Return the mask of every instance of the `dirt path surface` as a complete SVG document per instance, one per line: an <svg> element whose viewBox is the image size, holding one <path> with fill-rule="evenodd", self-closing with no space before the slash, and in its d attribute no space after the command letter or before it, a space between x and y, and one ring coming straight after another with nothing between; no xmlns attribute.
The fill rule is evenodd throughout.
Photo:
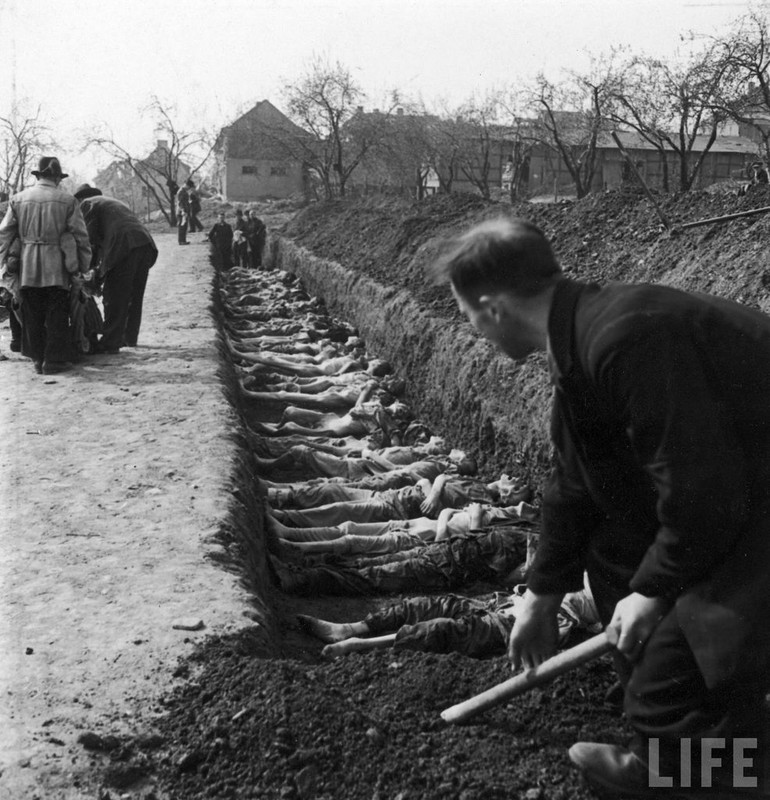
<svg viewBox="0 0 770 800"><path fill-rule="evenodd" d="M77 740L85 731L120 736L130 731L136 714L153 711L156 700L171 687L175 664L208 634L232 633L251 622L242 616L248 602L237 578L207 559L218 550L213 538L226 513L232 445L227 434L235 421L219 387L214 325L208 310L212 270L206 248L196 241L189 247L179 247L171 234L156 236L161 255L150 276L139 348L88 358L68 374L38 377L27 359L8 352L8 323L0 331L0 350L9 357L0 363L0 678L0 796L6 800L98 797L88 770L94 757ZM197 632L173 627L179 622L193 625L199 620L205 626Z"/></svg>

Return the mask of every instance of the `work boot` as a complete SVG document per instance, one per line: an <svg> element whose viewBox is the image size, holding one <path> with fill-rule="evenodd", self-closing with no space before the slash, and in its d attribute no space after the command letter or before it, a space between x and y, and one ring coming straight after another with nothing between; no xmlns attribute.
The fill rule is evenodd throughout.
<svg viewBox="0 0 770 800"><path fill-rule="evenodd" d="M746 800L750 797L761 797L757 789L752 792L720 787L696 789L661 788L659 776L650 769L647 763L627 748L615 745L587 742L578 742L569 749L568 753L570 760L581 769L589 783L596 789L621 797L655 798L661 800L668 798L679 800Z"/></svg>
<svg viewBox="0 0 770 800"><path fill-rule="evenodd" d="M49 375L62 373L71 369L73 365L72 362L66 361L44 361L42 364L42 374Z"/></svg>

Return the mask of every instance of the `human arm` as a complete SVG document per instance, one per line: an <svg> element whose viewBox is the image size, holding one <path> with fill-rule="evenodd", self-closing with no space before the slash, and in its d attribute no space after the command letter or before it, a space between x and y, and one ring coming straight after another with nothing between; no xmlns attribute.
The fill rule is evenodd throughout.
<svg viewBox="0 0 770 800"><path fill-rule="evenodd" d="M444 486L449 478L446 474L441 474L430 484L430 489L426 494L426 499L421 503L420 510L427 516L436 516L439 512L441 508L441 497ZM421 485L423 480L428 480L423 478L417 485Z"/></svg>
<svg viewBox="0 0 770 800"><path fill-rule="evenodd" d="M357 408L362 406L365 402L369 401L371 397L378 385L377 381L372 380L367 382L361 391L356 401L355 406Z"/></svg>
<svg viewBox="0 0 770 800"><path fill-rule="evenodd" d="M521 606L517 611L516 621L509 637L508 656L514 670L534 668L553 655L558 647L559 636L557 615L565 593L537 594L529 588L525 592Z"/></svg>
<svg viewBox="0 0 770 800"><path fill-rule="evenodd" d="M608 640L632 662L637 660L641 654L645 643L659 622L671 607L672 602L662 597L651 597L635 592L617 602L610 622L606 629Z"/></svg>
<svg viewBox="0 0 770 800"><path fill-rule="evenodd" d="M449 538L449 522L456 514L461 513L459 509L445 508L439 514L436 529L435 541L437 542L445 540Z"/></svg>
<svg viewBox="0 0 770 800"><path fill-rule="evenodd" d="M12 203L9 203L6 213L0 225L0 261L5 260L9 250L18 235L18 223ZM9 273L18 272L18 267L14 270L7 263L6 268Z"/></svg>
<svg viewBox="0 0 770 800"><path fill-rule="evenodd" d="M94 269L94 279L97 284L100 278L98 267L101 259L101 249L99 244L102 238L101 227L98 213L89 200L85 200L80 205L80 210L84 220L88 239L91 250L91 255L89 268Z"/></svg>

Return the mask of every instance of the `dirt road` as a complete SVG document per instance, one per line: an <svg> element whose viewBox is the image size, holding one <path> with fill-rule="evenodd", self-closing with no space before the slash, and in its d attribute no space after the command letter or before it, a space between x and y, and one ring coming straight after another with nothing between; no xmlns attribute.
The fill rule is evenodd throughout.
<svg viewBox="0 0 770 800"><path fill-rule="evenodd" d="M176 661L207 634L231 631L251 622L242 616L248 605L236 577L212 564L205 556L217 547L212 538L225 514L231 449L227 434L234 421L216 378L215 331L208 310L212 272L207 249L195 235L193 245L179 248L173 235L156 236L161 255L150 275L139 347L113 355L93 356L62 376L37 376L28 360L8 352L8 324L0 331L0 350L10 357L0 363L0 681L0 796L6 800L98 797L88 766L93 758L77 741L81 733L130 734L135 713L151 711L155 699L169 686ZM206 627L194 632L173 625L199 621Z"/></svg>

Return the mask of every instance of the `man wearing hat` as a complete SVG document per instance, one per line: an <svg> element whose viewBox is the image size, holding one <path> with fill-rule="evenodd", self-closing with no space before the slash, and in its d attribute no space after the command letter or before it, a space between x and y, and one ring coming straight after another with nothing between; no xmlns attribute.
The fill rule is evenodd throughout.
<svg viewBox="0 0 770 800"><path fill-rule="evenodd" d="M37 373L54 374L70 369L72 353L69 331L69 300L70 272L88 271L91 254L85 223L78 204L73 196L59 187L61 180L68 176L62 172L58 158L46 156L40 158L37 170L31 172L37 179L36 184L13 196L0 227L0 261L4 258L14 242L18 239L21 247L19 264L22 328L22 354L32 359ZM62 237L68 234L74 238L76 253L74 263L64 258Z"/></svg>
<svg viewBox="0 0 770 800"><path fill-rule="evenodd" d="M103 196L101 190L84 183L75 192L85 221L93 253L93 263L99 265L99 273L103 280L104 330L96 352L117 353L122 346L136 347L141 323L144 293L150 269L156 261L158 252L152 236L126 204L114 198Z"/></svg>

